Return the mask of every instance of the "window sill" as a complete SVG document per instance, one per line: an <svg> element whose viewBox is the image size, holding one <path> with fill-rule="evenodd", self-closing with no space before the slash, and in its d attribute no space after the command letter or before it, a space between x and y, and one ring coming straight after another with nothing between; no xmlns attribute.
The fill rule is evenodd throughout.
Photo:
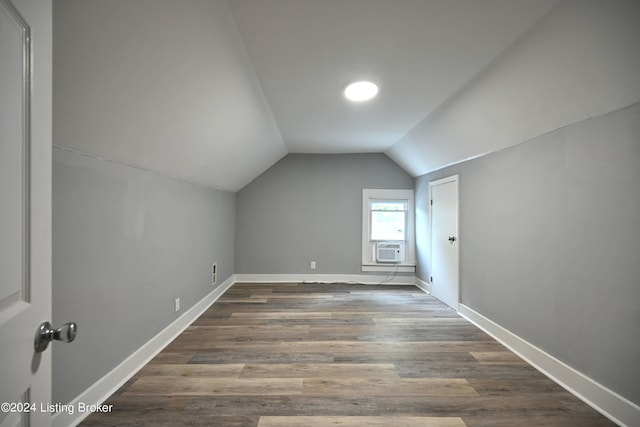
<svg viewBox="0 0 640 427"><path fill-rule="evenodd" d="M362 271L367 272L385 272L396 271L396 264L390 263L386 263L384 264L378 264L362 265ZM415 273L415 264L399 264L397 267L397 272L402 273Z"/></svg>

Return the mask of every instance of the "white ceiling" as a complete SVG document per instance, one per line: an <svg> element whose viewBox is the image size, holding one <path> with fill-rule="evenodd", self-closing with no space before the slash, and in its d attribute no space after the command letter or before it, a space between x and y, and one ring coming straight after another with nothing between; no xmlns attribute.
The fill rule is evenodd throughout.
<svg viewBox="0 0 640 427"><path fill-rule="evenodd" d="M384 152L476 75L556 4L558 0L229 0L238 29L288 150L298 153ZM370 103L350 103L343 98L342 91L349 82L368 78L380 86L379 96Z"/></svg>
<svg viewBox="0 0 640 427"><path fill-rule="evenodd" d="M227 0L56 0L53 4L54 16L53 69L54 145L168 175L231 192L240 189L289 152L316 153L389 152L396 143L483 70L487 65L546 14L560 0ZM379 97L368 103L354 104L343 99L342 90L350 81L366 77L380 85Z"/></svg>

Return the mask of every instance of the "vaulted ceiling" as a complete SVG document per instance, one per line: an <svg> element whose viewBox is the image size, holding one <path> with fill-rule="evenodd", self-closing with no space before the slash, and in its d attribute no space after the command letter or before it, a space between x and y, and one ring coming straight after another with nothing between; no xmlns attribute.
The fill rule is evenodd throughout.
<svg viewBox="0 0 640 427"><path fill-rule="evenodd" d="M227 0L55 0L54 5L54 142L58 147L127 164L213 187L233 191L240 189L287 153L344 153L393 151L394 145L462 89L557 4L558 0ZM347 83L364 78L378 83L380 96L367 103L349 103L341 93ZM420 169L402 165L414 174Z"/></svg>
<svg viewBox="0 0 640 427"><path fill-rule="evenodd" d="M384 152L482 70L547 11L556 1L522 0L229 0L236 24L289 152L317 153ZM374 81L381 88L376 100L366 103L347 102L341 93L348 83L362 79Z"/></svg>

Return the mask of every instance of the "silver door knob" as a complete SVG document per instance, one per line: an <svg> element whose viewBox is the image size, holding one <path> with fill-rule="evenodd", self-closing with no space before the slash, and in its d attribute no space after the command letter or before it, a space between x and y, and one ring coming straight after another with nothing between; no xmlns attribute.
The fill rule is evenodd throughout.
<svg viewBox="0 0 640 427"><path fill-rule="evenodd" d="M34 346L37 353L43 352L48 346L51 341L55 340L65 342L72 342L75 338L77 334L77 327L76 323L72 322L67 323L56 329L53 329L51 323L47 322L43 322L39 327L36 334Z"/></svg>
<svg viewBox="0 0 640 427"><path fill-rule="evenodd" d="M448 241L452 243L456 241L456 237L455 236L451 236L447 239L450 240Z"/></svg>

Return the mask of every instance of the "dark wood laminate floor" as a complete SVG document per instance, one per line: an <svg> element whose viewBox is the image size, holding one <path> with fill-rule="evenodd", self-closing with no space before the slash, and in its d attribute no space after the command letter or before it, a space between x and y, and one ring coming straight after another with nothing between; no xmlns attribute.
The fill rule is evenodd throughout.
<svg viewBox="0 0 640 427"><path fill-rule="evenodd" d="M610 426L615 425L544 376L442 303L411 286L381 286L302 284L235 284L216 303L106 402L114 405L112 414L91 414L81 426L306 426L476 427L493 426Z"/></svg>

